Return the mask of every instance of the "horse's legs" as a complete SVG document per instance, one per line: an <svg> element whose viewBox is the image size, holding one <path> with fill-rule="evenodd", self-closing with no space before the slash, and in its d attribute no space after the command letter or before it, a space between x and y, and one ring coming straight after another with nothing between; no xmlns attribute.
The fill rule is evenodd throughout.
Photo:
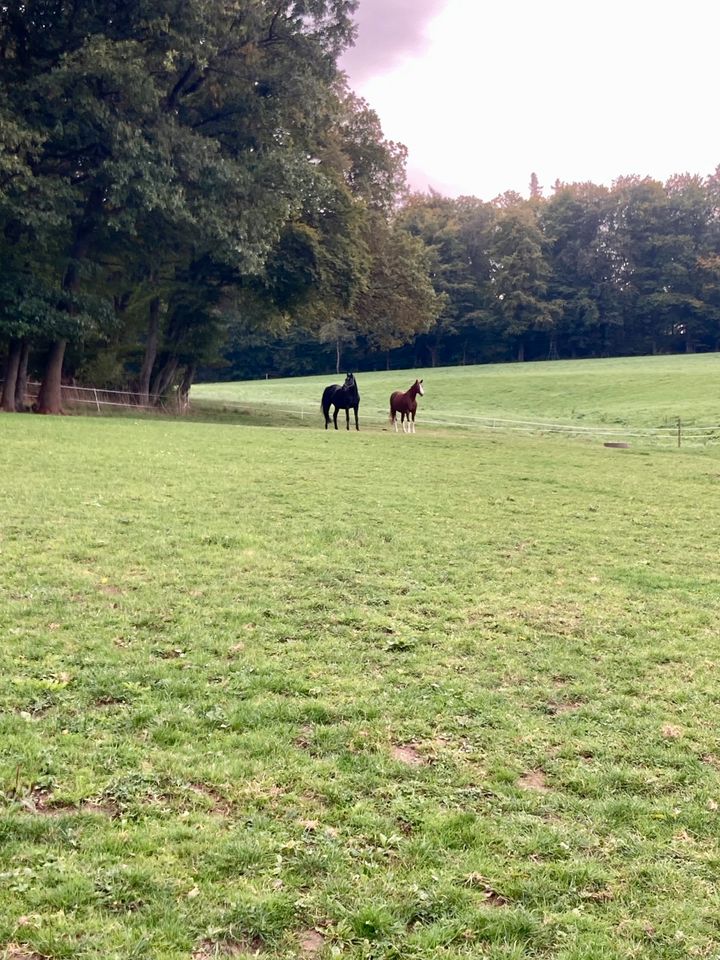
<svg viewBox="0 0 720 960"><path fill-rule="evenodd" d="M346 407L345 409L346 415L346 428L349 432L350 428L350 421L349 417L350 409Z"/></svg>
<svg viewBox="0 0 720 960"><path fill-rule="evenodd" d="M359 425L358 412L359 408L357 404L353 409L354 409L356 431L359 431Z"/></svg>
<svg viewBox="0 0 720 960"><path fill-rule="evenodd" d="M333 417L333 421L335 430L338 430L337 417L338 419L339 407L337 406L334 407Z"/></svg>
<svg viewBox="0 0 720 960"><path fill-rule="evenodd" d="M411 427L412 427L411 431L414 435L415 431L415 412L412 412L412 420Z"/></svg>
<svg viewBox="0 0 720 960"><path fill-rule="evenodd" d="M410 421L406 422L406 414L403 410L401 413L401 420L403 433L408 433L408 428L409 422Z"/></svg>

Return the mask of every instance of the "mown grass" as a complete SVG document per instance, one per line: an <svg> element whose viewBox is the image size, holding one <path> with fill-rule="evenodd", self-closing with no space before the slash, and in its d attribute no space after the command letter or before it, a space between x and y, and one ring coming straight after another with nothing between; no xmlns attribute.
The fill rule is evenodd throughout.
<svg viewBox="0 0 720 960"><path fill-rule="evenodd" d="M214 957L482 958L715 958L720 950L718 674L720 467L716 454L606 450L598 444L505 437L304 431L173 422L0 417L2 450L0 743L0 944L12 960L36 957L173 960Z"/></svg>
<svg viewBox="0 0 720 960"><path fill-rule="evenodd" d="M408 388L416 376L425 378L426 395L420 402L419 420L434 420L449 423L470 416L541 420L584 425L659 427L675 423L678 417L687 425L720 423L718 384L720 376L720 354L686 355L475 366L357 374L361 395L361 415L370 429L387 415L390 391ZM194 385L192 392L193 401L240 402L258 411L263 403L302 409L305 418L314 423L320 418L319 405L323 387L339 378L331 374L319 377Z"/></svg>

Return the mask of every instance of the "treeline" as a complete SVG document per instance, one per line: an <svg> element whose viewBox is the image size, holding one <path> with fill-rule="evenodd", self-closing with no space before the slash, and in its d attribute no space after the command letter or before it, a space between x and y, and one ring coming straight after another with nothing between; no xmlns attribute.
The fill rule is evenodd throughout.
<svg viewBox="0 0 720 960"><path fill-rule="evenodd" d="M384 140L376 114L348 90L336 65L339 54L352 41L355 0L256 0L232 4L222 0L1 0L0 11L0 357L4 355L3 410L21 407L29 374L42 379L36 410L59 412L63 378L133 389L149 400L169 395L185 398L199 365L217 362L228 339L255 342L293 335L330 343L339 351L342 331L351 328L381 349L393 348L434 323L443 304L429 281L427 249L391 216L404 185L405 148ZM377 304L383 304L382 322L376 324Z"/></svg>
<svg viewBox="0 0 720 960"><path fill-rule="evenodd" d="M640 177L619 178L610 189L590 183L555 184L550 196L544 198L535 176L531 176L529 199L510 192L489 203L469 197L450 199L434 194L409 195L395 217L396 225L424 242L429 255L432 283L445 302L437 321L400 348L384 352L350 329L344 342L348 367L359 369L584 357L720 350L720 169L710 177L679 175L664 183ZM230 376L263 376L266 372L284 374L327 369L334 358L317 343L306 339L286 338L253 346L241 341L227 355Z"/></svg>
<svg viewBox="0 0 720 960"><path fill-rule="evenodd" d="M0 357L4 381L0 403L7 412L24 407L28 376L41 380L37 411L59 412L63 380L136 391L146 403L173 397L182 405L197 374L221 378L298 374L325 370L716 349L720 348L720 177L676 176L667 183L625 177L611 187L558 183L546 199L533 176L528 200L511 192L491 202L406 192L404 147L385 140L376 113L349 90L336 62L353 37L355 0L0 0Z"/></svg>

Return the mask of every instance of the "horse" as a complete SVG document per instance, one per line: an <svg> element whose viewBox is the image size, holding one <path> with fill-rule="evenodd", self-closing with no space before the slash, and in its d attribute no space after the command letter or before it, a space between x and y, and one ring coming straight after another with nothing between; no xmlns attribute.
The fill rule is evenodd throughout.
<svg viewBox="0 0 720 960"><path fill-rule="evenodd" d="M396 391L391 394L390 401L390 420L393 424L395 432L399 432L395 415L400 412L403 432L415 433L415 416L417 408L417 396L424 396L423 380L416 379L414 383L406 392Z"/></svg>
<svg viewBox="0 0 720 960"><path fill-rule="evenodd" d="M344 409L346 413L347 430L350 430L349 412L352 407L354 411L356 430L359 430L358 412L360 397L356 381L352 373L348 373L343 384L333 384L325 388L322 396L321 405L325 420L325 429L328 429L330 422L329 408L334 405L333 421L335 429L338 429L337 419L339 410Z"/></svg>

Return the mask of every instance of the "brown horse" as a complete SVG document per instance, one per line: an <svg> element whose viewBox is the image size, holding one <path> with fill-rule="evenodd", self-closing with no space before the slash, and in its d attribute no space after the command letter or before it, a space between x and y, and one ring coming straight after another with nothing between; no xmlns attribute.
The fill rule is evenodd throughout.
<svg viewBox="0 0 720 960"><path fill-rule="evenodd" d="M394 431L398 432L396 414L400 413L403 432L415 433L415 416L417 408L417 396L424 396L423 380L416 379L414 383L406 392L396 391L391 394L390 401L390 419L394 426Z"/></svg>

